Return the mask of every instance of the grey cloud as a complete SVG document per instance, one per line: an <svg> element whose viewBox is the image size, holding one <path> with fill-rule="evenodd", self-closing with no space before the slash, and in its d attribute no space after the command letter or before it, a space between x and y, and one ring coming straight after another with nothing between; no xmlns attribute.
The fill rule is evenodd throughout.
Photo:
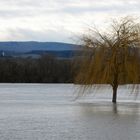
<svg viewBox="0 0 140 140"><path fill-rule="evenodd" d="M10 29L7 31L8 33L7 39L10 40L28 41L49 41L64 42L68 42L68 43L72 42L71 36L68 31L63 31L59 32L61 31L48 30L42 31L38 31L22 28L18 28L16 29Z"/></svg>
<svg viewBox="0 0 140 140"><path fill-rule="evenodd" d="M119 4L115 4L109 5L111 4L105 5L96 5L95 7L94 3L92 6L92 4L88 6L79 7L75 7L69 6L70 7L65 7L62 9L61 9L63 12L75 14L78 13L91 12L95 12L99 13L104 12L124 12L122 11L127 12L134 12L139 11L140 13L140 1L138 2L137 0L137 3L133 3L132 5L132 3L124 2L120 4L118 3Z"/></svg>
<svg viewBox="0 0 140 140"><path fill-rule="evenodd" d="M9 18L13 18L24 17L33 16L33 12L31 11L17 10L0 10L0 18L2 18L7 19L7 17L9 21Z"/></svg>
<svg viewBox="0 0 140 140"><path fill-rule="evenodd" d="M123 13L136 13L134 12L140 13L140 1L138 0L106 0L98 1L100 0L0 0L0 20L4 23L15 21L13 27L9 24L4 28L9 28L9 30L7 30L7 35L8 33L7 39L11 40L15 39L15 40L19 39L20 40L42 40L40 41L47 40L63 41L65 40L67 42L72 40L69 39L70 37L66 30L60 31L60 29L59 29L61 25L55 25L56 27L54 28L58 31L51 30L47 30L45 31L42 29L46 27L40 27L40 31L36 31L36 26L34 26L33 21L38 21L43 20L39 23L46 21L49 23L47 28L50 28L54 25L51 25L51 20L53 20L53 18L57 18L57 20L59 20L59 16L61 17L68 18L69 20L65 20L61 22L60 23L60 24L65 25L67 29L71 26L69 22L67 21L71 20L69 17L69 15L77 18L72 18L72 24L73 23L77 22L73 19L75 19L79 18L80 23L85 20L81 18L83 14L85 18L85 13L88 13L92 20L92 15L96 14L98 16L98 14L107 13L107 14L118 13L116 14L120 15ZM22 27L19 25L17 25L21 22L17 22L19 18L21 19L23 18L28 20L27 24L26 22L26 27ZM31 25L34 30L28 29L27 28L27 27L31 27ZM83 2L86 3L86 2L89 4L85 5L84 6ZM16 28L19 27L19 28L14 30L10 28ZM42 24L42 26L45 26L45 24ZM14 20L12 20L16 18L18 19ZM35 16L35 20L33 19ZM22 26L24 26L24 24L22 24ZM31 19L32 21L29 20ZM75 29L70 29L73 30Z"/></svg>
<svg viewBox="0 0 140 140"><path fill-rule="evenodd" d="M46 3L45 0L1 0L1 3L7 5L15 6L20 7L28 6L29 7L33 7L36 6L34 7L38 6L43 3ZM46 0L46 1L47 1L48 0Z"/></svg>
<svg viewBox="0 0 140 140"><path fill-rule="evenodd" d="M2 6L0 2L0 6L4 7L6 4L6 7L5 8L1 8L0 11L0 18L18 18L25 17L38 16L42 15L47 16L47 14L55 14L62 13L64 12L62 7L58 5L54 7L53 8L53 4L51 7L51 3L53 2L48 2L44 0L33 0L35 1L31 0L27 1L22 0L16 1L18 0L10 0L6 1L2 0L3 4L2 2L3 5ZM55 2L54 6L56 4Z"/></svg>
<svg viewBox="0 0 140 140"><path fill-rule="evenodd" d="M9 1L11 4L15 5L15 9L14 7L11 9L6 9L0 10L0 17L3 18L12 18L25 17L38 16L42 15L47 16L47 14L55 14L59 15L64 14L72 14L70 15L79 14L83 14L87 12L90 13L97 12L95 13L108 12L119 12L117 13L126 12L134 12L139 11L140 3L139 1L135 1L135 3L130 3L130 1L124 1L121 3L115 4L117 3L111 4L113 5L108 4L104 5L100 4L100 2L96 5L95 6L92 0L92 3L88 5L90 6L79 6L81 5L77 6L71 5L71 3L75 3L74 0L70 0L66 2L65 0L39 0L7 0L7 1L3 0L1 0L9 5Z"/></svg>
<svg viewBox="0 0 140 140"><path fill-rule="evenodd" d="M8 9L10 10L0 10L0 18L5 18L3 19L8 18L17 18L28 17L26 18L31 17L38 16L42 15L40 16L44 15L42 16L47 16L47 14L56 13L60 12L56 10L55 11L47 9L25 9L27 10L21 9L16 9L12 10Z"/></svg>

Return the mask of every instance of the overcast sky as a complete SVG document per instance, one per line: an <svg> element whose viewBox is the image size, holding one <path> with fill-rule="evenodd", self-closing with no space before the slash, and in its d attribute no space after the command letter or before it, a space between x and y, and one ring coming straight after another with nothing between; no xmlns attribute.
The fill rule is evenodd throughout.
<svg viewBox="0 0 140 140"><path fill-rule="evenodd" d="M27 41L31 40L38 41L46 41L69 42L73 42L77 36L85 32L88 27L93 25L99 27L105 27L109 22L110 18L121 17L126 15L139 16L140 14L140 0L0 0L0 41Z"/></svg>

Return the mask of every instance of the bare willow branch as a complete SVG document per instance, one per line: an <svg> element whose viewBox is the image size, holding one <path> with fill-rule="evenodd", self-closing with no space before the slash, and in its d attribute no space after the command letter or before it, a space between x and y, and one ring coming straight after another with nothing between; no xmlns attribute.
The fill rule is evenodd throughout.
<svg viewBox="0 0 140 140"><path fill-rule="evenodd" d="M113 96L118 93L117 92L118 85L125 84L136 84L140 83L140 29L140 24L136 23L135 22L132 18L126 17L118 21L113 21L111 28L112 29L110 33L106 33L104 34L100 33L97 29L93 30L93 35L86 35L82 38L83 44L87 49L91 52L89 56L86 55L83 62L80 70L76 78L76 83L80 83L86 87L84 88L91 87L95 84L109 84L112 86L113 92ZM113 98L112 101L117 102ZM115 98L117 97L112 97Z"/></svg>

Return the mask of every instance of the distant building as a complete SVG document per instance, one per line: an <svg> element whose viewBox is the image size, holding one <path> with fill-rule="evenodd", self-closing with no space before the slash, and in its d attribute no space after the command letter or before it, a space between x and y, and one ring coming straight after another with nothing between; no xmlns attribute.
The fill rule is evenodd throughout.
<svg viewBox="0 0 140 140"><path fill-rule="evenodd" d="M5 55L5 52L3 50L2 52L2 57L6 56Z"/></svg>
<svg viewBox="0 0 140 140"><path fill-rule="evenodd" d="M2 49L2 51L0 51L0 57L6 57L5 53Z"/></svg>

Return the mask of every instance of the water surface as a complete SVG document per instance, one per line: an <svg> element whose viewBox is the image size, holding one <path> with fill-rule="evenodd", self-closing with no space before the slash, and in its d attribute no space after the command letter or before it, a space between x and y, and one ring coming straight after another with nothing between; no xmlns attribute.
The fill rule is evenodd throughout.
<svg viewBox="0 0 140 140"><path fill-rule="evenodd" d="M137 100L133 94L129 93L129 89L124 86L120 87L118 93L118 104L114 106L111 102L111 89L105 86L101 89L88 96L80 98L75 101L75 91L77 94L77 87L71 84L0 84L0 140L140 140L140 99L138 95ZM89 92L93 92L92 90Z"/></svg>

